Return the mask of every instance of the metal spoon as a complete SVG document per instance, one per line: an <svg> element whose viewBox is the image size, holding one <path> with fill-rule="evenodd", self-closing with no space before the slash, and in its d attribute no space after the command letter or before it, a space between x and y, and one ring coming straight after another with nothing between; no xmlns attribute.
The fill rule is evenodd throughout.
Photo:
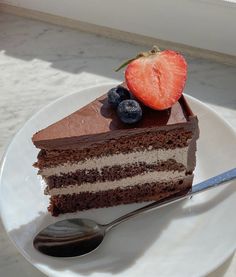
<svg viewBox="0 0 236 277"><path fill-rule="evenodd" d="M33 244L36 249L42 253L50 256L59 257L71 257L84 255L96 249L102 242L107 232L121 223L140 214L143 214L156 209L175 203L204 191L217 187L221 184L225 183L236 178L236 168L211 178L192 187L192 188L187 194L180 196L172 196L166 199L155 202L122 216L108 224L104 225L99 224L92 220L84 218L76 218L63 220L50 225L38 233L34 239Z"/></svg>

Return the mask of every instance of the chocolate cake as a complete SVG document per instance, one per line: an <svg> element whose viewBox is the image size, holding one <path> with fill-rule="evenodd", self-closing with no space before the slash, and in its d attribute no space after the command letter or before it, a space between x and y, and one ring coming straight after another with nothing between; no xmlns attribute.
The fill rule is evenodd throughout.
<svg viewBox="0 0 236 277"><path fill-rule="evenodd" d="M123 123L118 117L115 111L108 102L106 94L81 109L35 134L32 139L35 146L40 149L38 160L35 164L47 185L45 191L50 197L49 211L55 216L59 214L84 210L130 203L157 200L177 194L185 193L191 188L196 160L195 155L197 138L199 134L197 117L193 114L183 95L171 108L159 111L144 106L142 120L131 125Z"/></svg>

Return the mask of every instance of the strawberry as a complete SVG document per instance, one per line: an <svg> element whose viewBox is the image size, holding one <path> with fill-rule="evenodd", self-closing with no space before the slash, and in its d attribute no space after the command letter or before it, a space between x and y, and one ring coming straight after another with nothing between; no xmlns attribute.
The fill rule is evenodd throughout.
<svg viewBox="0 0 236 277"><path fill-rule="evenodd" d="M169 50L161 51L155 47L150 51L139 54L135 59L128 61L128 65L125 71L125 78L127 86L137 99L145 105L153 109L160 110L169 108L178 101L182 94L187 76L187 64L183 56L176 52Z"/></svg>

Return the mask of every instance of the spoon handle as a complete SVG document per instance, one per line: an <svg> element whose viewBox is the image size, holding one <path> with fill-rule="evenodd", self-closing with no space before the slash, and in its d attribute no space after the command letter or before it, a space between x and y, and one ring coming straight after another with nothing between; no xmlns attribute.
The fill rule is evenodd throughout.
<svg viewBox="0 0 236 277"><path fill-rule="evenodd" d="M147 205L120 217L108 224L104 226L106 228L106 232L123 222L127 221L128 219L136 217L137 215L146 213L177 202L190 197L194 195L213 188L218 187L218 186L236 178L236 168L235 168L213 177L193 186L192 188L187 194L179 196L171 196L162 200L157 201Z"/></svg>

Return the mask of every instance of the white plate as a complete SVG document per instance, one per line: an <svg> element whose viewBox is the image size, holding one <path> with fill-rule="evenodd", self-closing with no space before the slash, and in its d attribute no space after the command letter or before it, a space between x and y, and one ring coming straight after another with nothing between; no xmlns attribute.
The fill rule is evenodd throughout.
<svg viewBox="0 0 236 277"><path fill-rule="evenodd" d="M236 196L233 184L211 191L203 193L189 200L176 204L137 218L123 224L110 232L101 247L96 251L85 257L68 259L47 257L37 252L32 245L32 238L40 229L48 224L72 215L61 216L56 218L51 217L47 212L48 198L43 195L36 169L32 167L38 152L32 144L31 137L34 132L61 118L84 105L108 90L112 85L105 85L87 89L60 99L44 108L28 121L16 135L7 149L1 170L0 191L1 216L7 233L18 249L33 265L49 276L89 276L96 277L117 275L117 277L160 276L183 277L202 276L220 265L235 249L236 219L235 221ZM197 167L195 173L195 183L231 168L235 167L235 144L236 138L234 132L227 124L205 105L193 98L188 97L191 107L198 116L200 124L200 138L198 142L197 161ZM78 213L71 216L89 217L105 223L141 205L135 204L105 209L99 209Z"/></svg>

